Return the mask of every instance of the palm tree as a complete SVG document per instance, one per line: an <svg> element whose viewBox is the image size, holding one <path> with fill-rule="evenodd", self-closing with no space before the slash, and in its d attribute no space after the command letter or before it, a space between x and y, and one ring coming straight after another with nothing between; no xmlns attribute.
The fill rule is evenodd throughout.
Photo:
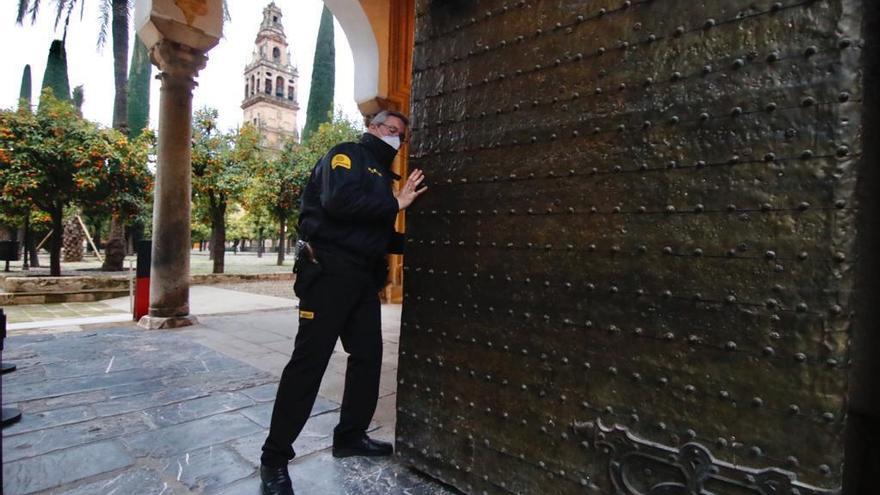
<svg viewBox="0 0 880 495"><path fill-rule="evenodd" d="M128 69L129 15L131 0L100 0L101 24L97 40L98 49L102 48L106 43L108 26L111 32L114 67L114 78L115 92L112 126L127 135L127 75ZM56 29L63 19L65 38L70 19L78 4L82 18L85 0L55 0L55 23ZM17 23L22 24L26 18L30 17L31 23L35 22L41 4L41 0L18 0ZM120 244L124 247L124 227L121 216L113 211L108 245ZM113 249L105 259L103 270L110 271L123 270L124 249Z"/></svg>
<svg viewBox="0 0 880 495"><path fill-rule="evenodd" d="M127 124L127 75L128 67L129 15L131 0L100 0L101 23L97 41L99 50L106 44L108 27L111 28L114 69L115 95L113 113L113 127L124 131ZM65 38L70 19L78 4L80 8L80 17L82 17L85 2L81 0L55 0L55 23L56 29L63 19ZM41 0L19 0L16 21L21 25L28 16L33 24L36 20L41 4Z"/></svg>

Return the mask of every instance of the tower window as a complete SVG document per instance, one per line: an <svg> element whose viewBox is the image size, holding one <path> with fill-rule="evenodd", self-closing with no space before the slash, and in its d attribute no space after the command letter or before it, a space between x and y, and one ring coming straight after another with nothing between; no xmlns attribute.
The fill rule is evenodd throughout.
<svg viewBox="0 0 880 495"><path fill-rule="evenodd" d="M264 83L264 87L265 93L271 95L272 93L272 83L271 79L266 78Z"/></svg>
<svg viewBox="0 0 880 495"><path fill-rule="evenodd" d="M244 94L246 98L249 94L249 86L246 82L244 90L245 88Z"/></svg>
<svg viewBox="0 0 880 495"><path fill-rule="evenodd" d="M273 16L273 23L277 24L278 22L278 18L277 16Z"/></svg>
<svg viewBox="0 0 880 495"><path fill-rule="evenodd" d="M273 51L273 60L276 62L280 62L281 53L279 48L274 46Z"/></svg>
<svg viewBox="0 0 880 495"><path fill-rule="evenodd" d="M288 86L288 92L287 96L288 100L294 100L294 86Z"/></svg>
<svg viewBox="0 0 880 495"><path fill-rule="evenodd" d="M284 80L280 75L276 80L276 96L280 98L284 98Z"/></svg>

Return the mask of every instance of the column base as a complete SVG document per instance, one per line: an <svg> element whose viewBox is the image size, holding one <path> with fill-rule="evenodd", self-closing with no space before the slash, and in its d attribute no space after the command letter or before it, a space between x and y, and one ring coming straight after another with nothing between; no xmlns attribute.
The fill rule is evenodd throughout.
<svg viewBox="0 0 880 495"><path fill-rule="evenodd" d="M141 318L137 325L142 328L147 330L156 329L171 329L184 327L198 324L198 321L196 317L192 315L173 317L159 317L147 315Z"/></svg>

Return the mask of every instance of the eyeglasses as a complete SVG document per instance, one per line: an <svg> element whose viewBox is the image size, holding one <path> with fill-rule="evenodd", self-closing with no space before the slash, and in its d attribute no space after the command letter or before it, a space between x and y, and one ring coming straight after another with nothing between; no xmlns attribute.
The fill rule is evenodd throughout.
<svg viewBox="0 0 880 495"><path fill-rule="evenodd" d="M391 135L396 135L400 137L401 141L403 141L406 139L405 130L401 130L394 126L390 126L384 123L380 123L379 126L383 126L386 127Z"/></svg>

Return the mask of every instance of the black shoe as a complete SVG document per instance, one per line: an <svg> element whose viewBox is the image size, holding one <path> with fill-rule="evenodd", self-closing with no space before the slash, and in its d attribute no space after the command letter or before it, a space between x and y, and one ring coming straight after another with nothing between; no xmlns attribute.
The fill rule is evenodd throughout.
<svg viewBox="0 0 880 495"><path fill-rule="evenodd" d="M291 480L288 473L287 466L273 468L261 465L260 469L261 485L262 495L294 495Z"/></svg>
<svg viewBox="0 0 880 495"><path fill-rule="evenodd" d="M371 439L365 435L356 440L338 444L334 442L332 455L337 458L356 456L367 456L371 457L390 456L393 452L393 447L391 443Z"/></svg>

